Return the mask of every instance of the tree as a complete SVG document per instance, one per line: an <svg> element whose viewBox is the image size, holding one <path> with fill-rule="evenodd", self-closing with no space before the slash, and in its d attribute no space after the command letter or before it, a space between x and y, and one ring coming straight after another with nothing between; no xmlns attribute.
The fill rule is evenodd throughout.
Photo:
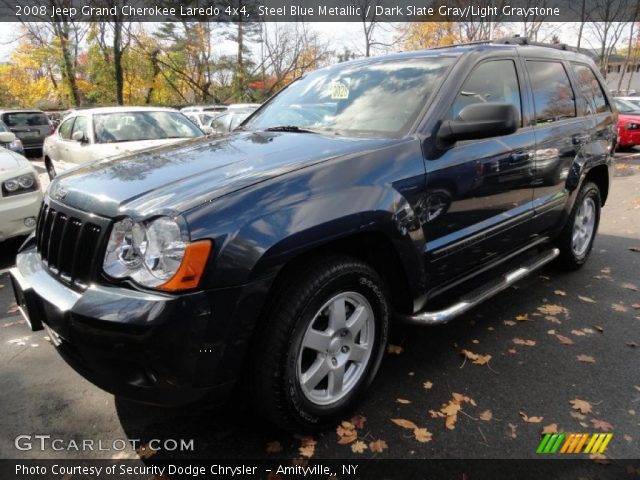
<svg viewBox="0 0 640 480"><path fill-rule="evenodd" d="M408 22L399 27L400 36L396 38L402 46L404 50L416 50L436 47L455 44L459 42L458 32L455 23L451 22Z"/></svg>

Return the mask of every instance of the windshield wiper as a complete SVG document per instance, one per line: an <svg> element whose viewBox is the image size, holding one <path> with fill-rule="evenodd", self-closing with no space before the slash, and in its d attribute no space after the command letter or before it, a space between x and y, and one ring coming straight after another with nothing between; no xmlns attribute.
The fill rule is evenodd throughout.
<svg viewBox="0 0 640 480"><path fill-rule="evenodd" d="M293 125L282 125L270 127L265 129L265 131L285 132L302 133L318 133L308 129L301 128Z"/></svg>

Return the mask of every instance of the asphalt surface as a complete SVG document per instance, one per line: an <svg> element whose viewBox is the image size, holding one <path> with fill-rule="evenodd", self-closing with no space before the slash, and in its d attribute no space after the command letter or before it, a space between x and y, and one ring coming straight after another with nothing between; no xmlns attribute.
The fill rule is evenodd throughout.
<svg viewBox="0 0 640 480"><path fill-rule="evenodd" d="M638 459L640 437L640 291L640 232L640 154L618 159L615 182L603 214L599 232L590 261L578 272L564 273L550 266L447 325L435 328L393 325L390 350L370 391L355 412L367 419L356 432L367 447L361 454L353 451L355 443L341 445L335 429L313 436L313 442L275 429L254 416L240 397L221 409L164 409L137 405L107 394L77 375L56 353L43 332L32 333L16 311L6 268L11 266L19 241L0 243L0 413L1 417L0 458L137 458L134 452L95 451L89 452L40 450L18 451L13 444L17 435L43 433L69 441L89 438L111 444L114 439L194 439L194 453L158 452L157 457L177 458L184 457L250 459L275 457L290 458L313 454L313 458L534 458L543 427L555 424L560 432L614 432L605 455L615 459ZM451 430L445 426L445 418L433 415L452 399L454 392L467 396ZM463 357L462 349L492 358L482 366ZM569 402L576 399L587 401L592 411L581 415ZM391 419L409 420L432 435L399 426Z"/></svg>

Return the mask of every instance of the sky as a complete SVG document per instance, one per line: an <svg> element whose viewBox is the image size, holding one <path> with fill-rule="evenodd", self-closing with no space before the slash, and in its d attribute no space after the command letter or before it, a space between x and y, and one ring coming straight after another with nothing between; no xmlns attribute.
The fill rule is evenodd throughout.
<svg viewBox="0 0 640 480"><path fill-rule="evenodd" d="M308 24L314 29L326 40L332 50L341 51L345 47L357 52L363 52L363 39L362 24L358 22L315 22ZM554 33L558 35L561 41L570 45L575 45L579 22L574 22L553 23L549 22L545 26L538 40L543 41L545 36L551 37ZM15 46L15 40L18 36L20 23L2 23L2 34L0 38L0 62L8 61L11 52ZM385 24L380 26L378 37L383 43L391 43L396 33L391 27ZM583 46L589 48L596 48L595 41L587 34L586 40ZM222 47L224 55L226 49L233 53L233 45L228 43ZM512 24L512 33L518 33L519 24ZM376 53L384 53L380 51Z"/></svg>

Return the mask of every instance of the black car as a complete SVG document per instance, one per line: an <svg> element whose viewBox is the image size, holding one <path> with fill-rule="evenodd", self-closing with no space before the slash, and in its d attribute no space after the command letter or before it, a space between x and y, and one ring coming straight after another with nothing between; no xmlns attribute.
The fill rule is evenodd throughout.
<svg viewBox="0 0 640 480"><path fill-rule="evenodd" d="M39 216L36 233L22 247L11 275L18 302L34 330L45 325L60 354L81 374L109 392L145 402L173 404L205 399L219 403L238 382L259 411L278 425L291 429L319 427L340 418L372 382L383 357L390 321L399 319L422 325L443 324L555 258L567 269L578 269L588 258L610 187L617 121L596 65L587 57L560 46L544 47L519 39L459 46L356 60L309 73L277 94L228 137L203 138L80 167L53 180Z"/></svg>
<svg viewBox="0 0 640 480"><path fill-rule="evenodd" d="M53 133L54 128L45 113L39 110L0 110L0 120L21 140L24 150L29 153L41 153L44 143L44 139Z"/></svg>

